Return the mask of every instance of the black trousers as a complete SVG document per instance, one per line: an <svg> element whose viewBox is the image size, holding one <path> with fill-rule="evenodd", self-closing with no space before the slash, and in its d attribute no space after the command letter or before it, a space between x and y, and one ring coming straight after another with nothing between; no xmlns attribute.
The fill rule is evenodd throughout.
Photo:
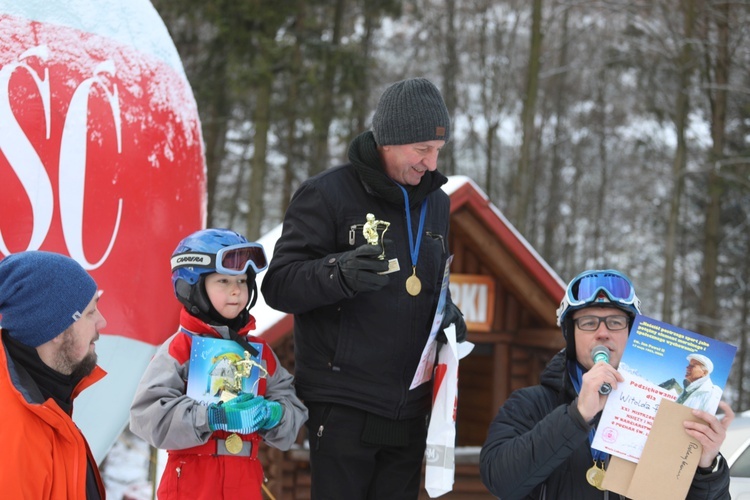
<svg viewBox="0 0 750 500"><path fill-rule="evenodd" d="M400 500L414 500L418 498L427 432L427 415L402 422L392 422L403 431L404 440L397 445L373 443L371 437L362 438L371 420L367 412L343 405L324 403L307 403L309 414L307 423L310 445L310 462L312 478L311 495L312 500L373 500L377 499Z"/></svg>

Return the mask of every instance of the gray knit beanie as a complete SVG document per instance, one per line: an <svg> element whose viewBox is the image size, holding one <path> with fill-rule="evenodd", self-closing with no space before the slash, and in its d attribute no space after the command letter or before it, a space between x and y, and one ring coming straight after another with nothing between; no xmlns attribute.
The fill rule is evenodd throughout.
<svg viewBox="0 0 750 500"><path fill-rule="evenodd" d="M31 347L37 347L55 338L81 317L82 313L94 297L98 287L93 279L74 259L60 254L41 251L27 251L9 255L0 261L0 325L14 340Z"/></svg>
<svg viewBox="0 0 750 500"><path fill-rule="evenodd" d="M410 144L435 140L449 141L451 130L451 121L448 111L441 94L435 85L425 78L414 78L397 82L388 87L381 96L372 120L372 129L376 143L381 146Z"/></svg>

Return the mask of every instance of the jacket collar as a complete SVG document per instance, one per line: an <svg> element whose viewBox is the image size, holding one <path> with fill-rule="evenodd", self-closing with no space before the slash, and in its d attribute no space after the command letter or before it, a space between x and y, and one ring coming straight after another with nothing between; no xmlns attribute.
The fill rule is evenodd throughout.
<svg viewBox="0 0 750 500"><path fill-rule="evenodd" d="M97 365L90 374L83 377L74 378L60 373L47 366L40 358L35 348L26 346L14 340L3 331L2 342L5 351L9 373L14 386L23 396L26 401L31 404L41 404L48 399L53 399L58 406L69 415L72 414L73 401L83 390L104 377L107 373Z"/></svg>
<svg viewBox="0 0 750 500"><path fill-rule="evenodd" d="M372 131L366 131L355 138L350 145L348 152L349 159L367 190L394 204L403 205L403 193L396 183L387 176L383 168L379 152ZM438 189L447 182L447 178L438 171L427 171L419 185L407 188L409 196L409 203L411 208L417 207L429 194Z"/></svg>
<svg viewBox="0 0 750 500"><path fill-rule="evenodd" d="M180 313L180 325L184 328L192 333L203 335L209 335L218 338L228 338L221 334L219 331L220 326L214 326L210 325L199 318L191 314L183 307ZM245 337L251 330L255 330L256 326L255 318L250 313L248 322L239 330L238 334Z"/></svg>

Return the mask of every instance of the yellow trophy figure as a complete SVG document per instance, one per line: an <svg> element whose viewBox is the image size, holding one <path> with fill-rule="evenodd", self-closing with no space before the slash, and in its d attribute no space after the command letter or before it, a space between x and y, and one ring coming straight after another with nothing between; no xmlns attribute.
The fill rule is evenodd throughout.
<svg viewBox="0 0 750 500"><path fill-rule="evenodd" d="M268 374L266 368L261 364L252 359L248 351L244 351L244 358L231 362L232 367L234 370L233 379L230 384L228 380L223 391L220 399L223 401L231 400L242 392L243 380L251 376L251 371L253 367L258 367L261 372L260 377L265 378Z"/></svg>
<svg viewBox="0 0 750 500"><path fill-rule="evenodd" d="M383 241L383 237L385 233L390 225L390 222L375 219L375 215L369 212L366 216L366 221L363 226L362 233L367 243L373 245L381 244L382 252L378 258L382 260L385 256L385 249ZM381 232L378 231L382 228Z"/></svg>
<svg viewBox="0 0 750 500"><path fill-rule="evenodd" d="M265 377L269 374L263 366L252 359L248 351L244 351L244 358L232 362L231 364L234 370L233 381L226 391L222 392L220 400L225 402L235 398L242 392L243 380L251 375L252 367L257 366L261 371L261 377ZM232 433L225 439L225 446L230 453L236 454L240 452L243 446L242 440L236 433Z"/></svg>
<svg viewBox="0 0 750 500"><path fill-rule="evenodd" d="M235 393L238 393L242 391L242 387L243 379L249 377L251 372L253 362L250 358L249 352L245 351L244 354L244 359L233 362L233 365L235 369L234 376L234 381L232 385Z"/></svg>

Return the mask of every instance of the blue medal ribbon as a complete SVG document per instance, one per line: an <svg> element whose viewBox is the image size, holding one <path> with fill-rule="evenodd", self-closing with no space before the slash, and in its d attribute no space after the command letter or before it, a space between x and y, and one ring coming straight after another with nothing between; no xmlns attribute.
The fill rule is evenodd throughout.
<svg viewBox="0 0 750 500"><path fill-rule="evenodd" d="M421 235L423 231L426 214L427 202L427 198L424 199L421 206L420 218L419 223L418 230L413 242L413 237L409 203L408 194L405 188L399 184L395 184L401 189L404 196L405 206L405 210L409 240L410 254L413 270L415 270L417 263L419 251L421 244Z"/></svg>

